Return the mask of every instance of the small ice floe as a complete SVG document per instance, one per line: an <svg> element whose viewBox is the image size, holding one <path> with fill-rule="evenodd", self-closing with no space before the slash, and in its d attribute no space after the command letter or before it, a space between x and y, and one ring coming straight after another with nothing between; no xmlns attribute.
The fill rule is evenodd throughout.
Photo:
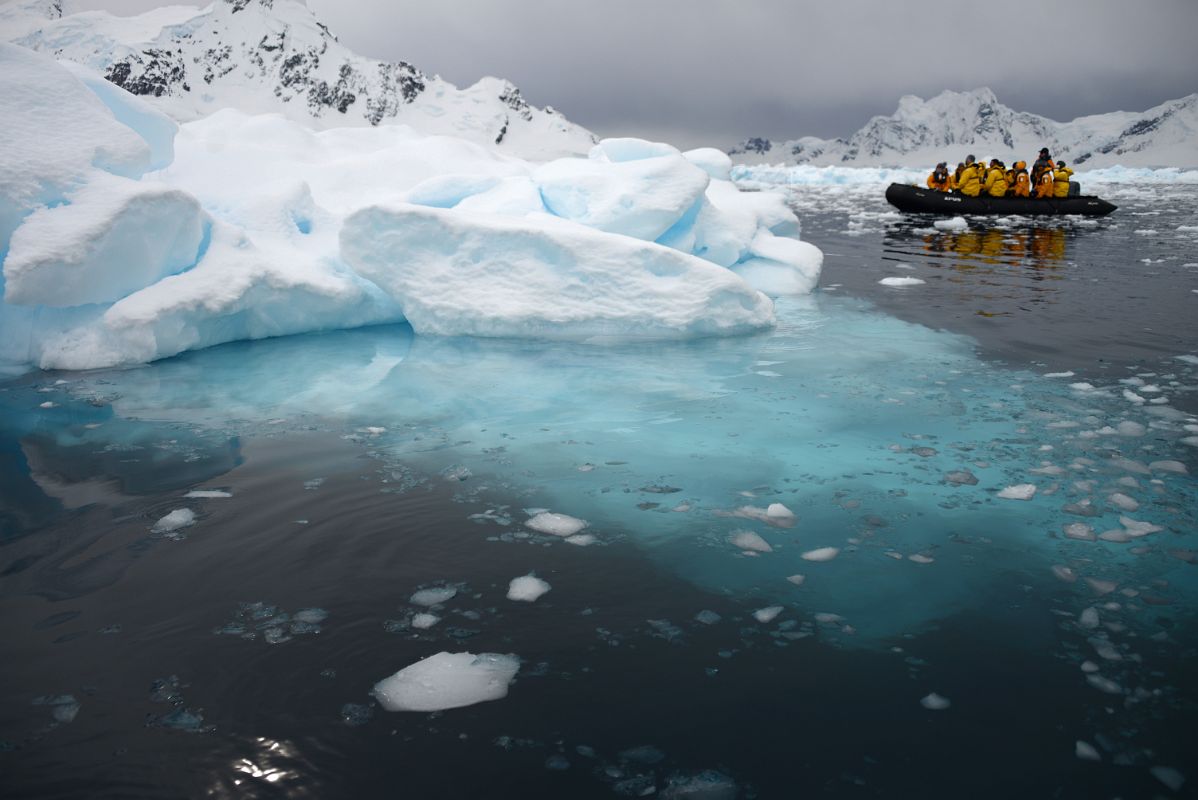
<svg viewBox="0 0 1198 800"><path fill-rule="evenodd" d="M1089 674L1098 672L1100 669L1097 664L1089 660L1084 660L1080 666L1081 672Z"/></svg>
<svg viewBox="0 0 1198 800"><path fill-rule="evenodd" d="M933 557L919 553L908 555L908 560L918 564L928 564L933 563L935 559Z"/></svg>
<svg viewBox="0 0 1198 800"><path fill-rule="evenodd" d="M933 692L920 699L920 704L925 708L931 710L943 710L948 709L951 705L951 701L947 698Z"/></svg>
<svg viewBox="0 0 1198 800"><path fill-rule="evenodd" d="M39 408L44 409L52 409L58 407L58 404L52 401L46 401L39 404Z"/></svg>
<svg viewBox="0 0 1198 800"><path fill-rule="evenodd" d="M944 479L946 483L957 486L968 485L976 485L978 481L977 477L971 472L967 470L957 470L945 474Z"/></svg>
<svg viewBox="0 0 1198 800"><path fill-rule="evenodd" d="M1118 584L1113 581L1086 577L1085 581L1098 596L1102 596L1111 593L1117 588Z"/></svg>
<svg viewBox="0 0 1198 800"><path fill-rule="evenodd" d="M515 578L510 581L507 598L514 601L533 602L550 590L550 583L530 574Z"/></svg>
<svg viewBox="0 0 1198 800"><path fill-rule="evenodd" d="M1092 745L1082 740L1077 740L1075 744L1075 754L1078 759L1097 762L1102 760L1099 751Z"/></svg>
<svg viewBox="0 0 1198 800"><path fill-rule="evenodd" d="M1123 661L1123 656L1110 640L1103 638L1093 637L1088 640L1098 656L1102 659L1108 661ZM1094 616L1097 617L1096 610Z"/></svg>
<svg viewBox="0 0 1198 800"><path fill-rule="evenodd" d="M593 534L576 534L565 538L565 541L570 544L578 546L589 546L595 543L597 539Z"/></svg>
<svg viewBox="0 0 1198 800"><path fill-rule="evenodd" d="M1082 628L1089 629L1094 629L1098 627L1100 623L1100 618L1097 609L1093 607L1088 607L1081 612L1078 619L1079 624Z"/></svg>
<svg viewBox="0 0 1198 800"><path fill-rule="evenodd" d="M784 606L776 605L759 609L753 612L753 617L759 622L763 624L769 623L773 620L784 610Z"/></svg>
<svg viewBox="0 0 1198 800"><path fill-rule="evenodd" d="M1164 527L1145 521L1141 521L1124 515L1119 518L1120 523L1132 538L1138 538L1163 531Z"/></svg>
<svg viewBox="0 0 1198 800"><path fill-rule="evenodd" d="M822 547L805 552L800 556L803 560L815 562L825 562L834 559L840 551L837 547Z"/></svg>
<svg viewBox="0 0 1198 800"><path fill-rule="evenodd" d="M1130 541L1134 538L1129 532L1121 528L1106 531L1099 533L1097 538L1104 541L1115 543L1125 543Z"/></svg>
<svg viewBox="0 0 1198 800"><path fill-rule="evenodd" d="M1036 486L1033 484L1018 484L1006 487L998 492L997 497L1005 499L1024 500L1024 501L1032 499L1036 492Z"/></svg>
<svg viewBox="0 0 1198 800"><path fill-rule="evenodd" d="M1174 460L1162 460L1152 462L1147 466L1154 472L1159 471L1185 475L1188 471L1186 466L1182 462Z"/></svg>
<svg viewBox="0 0 1198 800"><path fill-rule="evenodd" d="M733 531L729 539L730 543L741 550L756 553L767 553L772 552L773 548L758 534L754 532L745 530Z"/></svg>
<svg viewBox="0 0 1198 800"><path fill-rule="evenodd" d="M1052 565L1052 571L1055 577L1067 583L1072 583L1076 582L1078 576L1072 569L1066 566L1058 565Z"/></svg>
<svg viewBox="0 0 1198 800"><path fill-rule="evenodd" d="M1175 356L1174 358L1187 364L1198 366L1198 356L1190 354L1182 354L1184 355Z"/></svg>
<svg viewBox="0 0 1198 800"><path fill-rule="evenodd" d="M424 630L429 629L440 622L441 618L434 614L426 612L421 612L412 616L410 626L415 629Z"/></svg>
<svg viewBox="0 0 1198 800"><path fill-rule="evenodd" d="M194 512L187 508L181 508L173 511L164 516L154 523L151 529L151 533L169 533L194 524L196 518Z"/></svg>
<svg viewBox="0 0 1198 800"><path fill-rule="evenodd" d="M699 612L695 615L695 620L705 625L712 625L717 623L723 618L717 613L706 609Z"/></svg>
<svg viewBox="0 0 1198 800"><path fill-rule="evenodd" d="M925 280L910 276L892 276L883 278L878 281L879 284L892 287L902 287L926 284Z"/></svg>
<svg viewBox="0 0 1198 800"><path fill-rule="evenodd" d="M962 216L957 216L947 220L937 220L933 223L933 227L942 231L963 231L968 229L968 223Z"/></svg>
<svg viewBox="0 0 1198 800"><path fill-rule="evenodd" d="M1095 541L1096 537L1095 533L1091 526L1078 522L1073 523L1067 523L1063 527L1065 537L1073 540L1090 541Z"/></svg>
<svg viewBox="0 0 1198 800"><path fill-rule="evenodd" d="M749 519L766 523L772 527L785 528L793 527L796 520L794 513L787 507L780 503L773 503L764 509L754 506L741 506L731 512L723 512L724 515Z"/></svg>
<svg viewBox="0 0 1198 800"><path fill-rule="evenodd" d="M568 515L546 511L541 511L525 522L525 526L540 533L549 534L561 537L569 537L579 533L589 525L586 521Z"/></svg>
<svg viewBox="0 0 1198 800"><path fill-rule="evenodd" d="M466 481L473 476L471 470L467 467L463 465L452 465L440 471L443 479L449 482L462 482Z"/></svg>
<svg viewBox="0 0 1198 800"><path fill-rule="evenodd" d="M322 477L306 480L303 484L304 489L308 491L315 490L322 486L326 479Z"/></svg>
<svg viewBox="0 0 1198 800"><path fill-rule="evenodd" d="M1198 563L1198 551L1191 549L1174 548L1166 551L1168 555L1189 564L1194 564Z"/></svg>
<svg viewBox="0 0 1198 800"><path fill-rule="evenodd" d="M802 586L805 581L805 575L801 574L796 574L789 576L785 579L796 586Z"/></svg>
<svg viewBox="0 0 1198 800"><path fill-rule="evenodd" d="M409 600L412 604L426 607L430 607L444 603L456 596L458 590L455 587L443 586L423 589L417 591L410 596Z"/></svg>
<svg viewBox="0 0 1198 800"><path fill-rule="evenodd" d="M436 711L467 706L482 702L497 700L507 696L509 686L519 669L520 662L517 656L488 653L476 655L468 652L452 653L443 651L410 665L375 684L372 692L385 710L392 711Z"/></svg>
<svg viewBox="0 0 1198 800"><path fill-rule="evenodd" d="M1159 781L1172 791L1176 792L1180 791L1186 780L1185 776L1180 770L1171 767L1158 765L1150 768L1150 773Z"/></svg>
<svg viewBox="0 0 1198 800"><path fill-rule="evenodd" d="M1045 373L1043 377L1050 378L1067 378L1074 377L1075 373L1071 371L1061 372Z"/></svg>
<svg viewBox="0 0 1198 800"><path fill-rule="evenodd" d="M1093 687L1104 693L1115 695L1123 693L1122 687L1114 681L1095 672L1096 673L1090 673L1085 676L1088 683Z"/></svg>
<svg viewBox="0 0 1198 800"><path fill-rule="evenodd" d="M224 490L191 490L183 496L188 499L211 499L230 498L233 496L231 492Z"/></svg>
<svg viewBox="0 0 1198 800"><path fill-rule="evenodd" d="M1116 430L1118 435L1126 437L1139 437L1144 435L1147 430L1143 424L1133 421L1125 420L1117 423Z"/></svg>
<svg viewBox="0 0 1198 800"><path fill-rule="evenodd" d="M718 771L708 769L695 774L673 774L667 779L665 787L660 796L665 800L730 800L740 796L739 787L732 778ZM654 787L652 782L636 793L643 796L651 795Z"/></svg>
<svg viewBox="0 0 1198 800"><path fill-rule="evenodd" d="M1126 494L1119 492L1114 492L1108 496L1108 500L1114 505L1120 509L1126 511L1136 511L1140 504L1133 498Z"/></svg>
<svg viewBox="0 0 1198 800"><path fill-rule="evenodd" d="M55 723L66 724L73 721L82 707L73 695L66 694L64 695L48 695L35 697L32 701L32 705L49 707L51 716Z"/></svg>
<svg viewBox="0 0 1198 800"><path fill-rule="evenodd" d="M820 625L832 626L842 624L845 620L843 616L838 614L827 612L818 612L813 615L813 619Z"/></svg>

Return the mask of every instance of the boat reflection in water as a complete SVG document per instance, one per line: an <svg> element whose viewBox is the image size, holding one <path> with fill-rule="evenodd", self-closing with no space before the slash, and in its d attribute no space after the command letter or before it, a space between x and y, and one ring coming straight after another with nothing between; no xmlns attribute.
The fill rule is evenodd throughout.
<svg viewBox="0 0 1198 800"><path fill-rule="evenodd" d="M953 256L952 268L963 270L975 269L980 265L1000 265L1052 270L1066 260L1069 234L1067 228L1034 226L1017 230L1002 228L972 229L963 231L938 231L934 233L923 233L919 238L926 253ZM1050 272L1042 277L1053 278Z"/></svg>

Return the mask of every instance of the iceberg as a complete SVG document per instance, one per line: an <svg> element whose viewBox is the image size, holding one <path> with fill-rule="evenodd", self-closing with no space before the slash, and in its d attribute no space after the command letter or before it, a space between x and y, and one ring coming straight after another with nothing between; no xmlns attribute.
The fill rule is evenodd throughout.
<svg viewBox="0 0 1198 800"><path fill-rule="evenodd" d="M504 698L507 694L508 688L519 668L519 659L512 655L439 652L413 664L380 681L374 686L373 694L387 711L439 711Z"/></svg>
<svg viewBox="0 0 1198 800"><path fill-rule="evenodd" d="M9 369L88 369L142 363L232 341L408 321L418 334L592 340L687 338L747 334L775 325L773 297L810 293L818 281L823 253L799 239L799 222L780 194L741 191L731 180L732 162L716 149L681 151L669 145L628 138L602 140L585 156L534 163L452 136L422 134L402 125L314 130L275 114L249 115L229 108L180 126L149 105L79 65L63 66L44 55L0 44L0 126L7 142L0 185L0 257L3 261L0 361Z"/></svg>

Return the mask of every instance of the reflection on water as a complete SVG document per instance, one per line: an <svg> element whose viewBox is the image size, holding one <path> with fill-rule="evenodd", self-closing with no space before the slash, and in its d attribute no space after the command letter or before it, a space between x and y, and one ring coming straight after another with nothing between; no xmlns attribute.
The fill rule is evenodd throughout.
<svg viewBox="0 0 1198 800"><path fill-rule="evenodd" d="M1040 278L1052 278L1051 272L1067 255L1066 250L1070 232L1063 227L1032 227L1026 229L1010 230L1003 228L981 228L958 232L952 231L918 232L925 251L930 254L952 254L955 258L948 263L951 268L961 270L974 269L979 264L1029 268L1041 272ZM901 238L893 232L885 241L887 247L903 247Z"/></svg>

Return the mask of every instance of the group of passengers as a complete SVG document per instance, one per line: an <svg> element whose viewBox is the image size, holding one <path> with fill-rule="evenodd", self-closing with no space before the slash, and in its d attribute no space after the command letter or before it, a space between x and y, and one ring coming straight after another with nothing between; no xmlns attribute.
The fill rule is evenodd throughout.
<svg viewBox="0 0 1198 800"><path fill-rule="evenodd" d="M983 192L992 197L1067 198L1070 192L1070 179L1074 172L1062 161L1054 162L1047 148L1042 148L1029 174L1026 162L1017 160L1009 170L999 158L991 159L988 168L969 154L963 163L958 164L955 173L949 173L946 162L939 163L927 179L928 188L942 192L956 192L965 196L979 197Z"/></svg>

